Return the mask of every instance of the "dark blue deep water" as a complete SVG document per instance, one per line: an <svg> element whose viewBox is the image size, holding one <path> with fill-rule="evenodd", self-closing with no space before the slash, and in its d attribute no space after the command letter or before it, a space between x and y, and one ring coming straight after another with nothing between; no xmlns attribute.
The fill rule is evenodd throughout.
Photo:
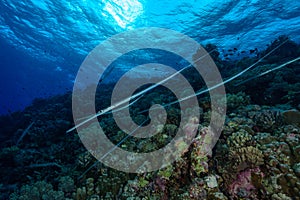
<svg viewBox="0 0 300 200"><path fill-rule="evenodd" d="M0 185L0 199L156 199L300 199L300 9L300 1L284 0L156 0L1 0L0 5ZM105 51L98 52L103 62L109 57L118 55L118 59L108 67L94 89L90 85L90 75L100 73L94 68L104 63L87 64L91 72L85 73L81 65L94 48L116 35L152 27L168 29L189 37L203 46L210 55L225 82L222 86L227 96L226 109L217 105L217 114L225 114L223 127L212 131L221 133L213 140L207 130L213 106L208 94L210 88L192 67L181 72L197 94L201 116L187 119L181 128L179 117L191 112L194 108L181 109L176 95L165 86L158 86L130 100L130 116L122 116L122 123L126 124L130 117L140 128L152 123L148 109L155 104L164 105L168 117L158 134L150 138L139 138L121 128L109 110L98 117L99 123L112 143L128 152L147 153L161 148L170 142L178 129L188 135L194 129L196 134L188 149L184 151L181 158L168 167L145 173L127 173L95 159L84 147L82 141L85 137L72 129L78 123L93 116L89 109L94 109L98 112L111 106L111 95L117 81L135 66L150 63L158 63L169 66L178 71L189 65L189 60L165 51L150 48L152 44L162 44L164 40L177 52L189 49L176 41L171 33L161 36L145 37L142 31L121 43L124 48L134 44L142 44L150 47L131 51L121 56L113 44L105 46ZM170 76L169 71L159 67L137 69L131 77L128 87L142 79ZM72 95L74 85L82 90L78 107ZM93 133L92 123L88 122L81 127L84 133ZM86 82L75 85L78 72L85 74ZM97 93L90 98L97 101L94 107L89 105L89 89ZM200 146L208 141L214 144L207 153ZM135 94L156 83L150 83L136 88ZM191 58L196 66L196 56L192 53ZM124 161L120 157L116 157L120 164ZM176 148L185 141L176 142ZM112 154L115 149L109 149L108 154ZM225 102L221 95L217 100ZM89 114L80 111L83 107ZM181 92L187 94L184 87Z"/></svg>
<svg viewBox="0 0 300 200"><path fill-rule="evenodd" d="M22 109L36 97L46 97L56 94L60 94L72 89L72 84L81 63L88 53L101 42L117 33L142 27L161 27L176 30L191 37L202 44L213 43L221 50L236 48L240 51L258 48L260 50L266 49L266 45L281 35L286 35L296 42L300 42L299 29L299 12L300 6L298 1L209 1L151 1L130 0L126 1L20 1L3 0L0 5L1 14L0 18L1 70L1 104L0 113Z"/></svg>

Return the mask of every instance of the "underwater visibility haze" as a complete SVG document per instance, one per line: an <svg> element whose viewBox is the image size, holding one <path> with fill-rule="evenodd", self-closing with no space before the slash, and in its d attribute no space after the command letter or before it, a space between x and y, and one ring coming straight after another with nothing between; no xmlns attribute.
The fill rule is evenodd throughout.
<svg viewBox="0 0 300 200"><path fill-rule="evenodd" d="M211 43L217 45L220 51L227 51L236 47L240 52L244 51L248 52L253 49L264 50L269 43L281 35L287 35L294 41L299 42L299 1L234 1L230 0L224 1L151 1L131 0L121 1L117 0L97 1L66 1L62 0L50 1L21 1L3 0L0 5L1 15L0 19L1 31L1 80L1 113L6 113L10 110L15 111L23 108L35 98L60 94L72 89L74 79L81 63L91 50L106 39L118 33L142 27L158 27L172 29L187 35L202 44Z"/></svg>
<svg viewBox="0 0 300 200"><path fill-rule="evenodd" d="M282 0L177 0L173 1L135 0L1 0L0 5L0 160L0 199L24 200L31 199L217 199L300 199L300 1ZM154 154L162 149L164 154ZM118 84L121 79L126 82Z"/></svg>

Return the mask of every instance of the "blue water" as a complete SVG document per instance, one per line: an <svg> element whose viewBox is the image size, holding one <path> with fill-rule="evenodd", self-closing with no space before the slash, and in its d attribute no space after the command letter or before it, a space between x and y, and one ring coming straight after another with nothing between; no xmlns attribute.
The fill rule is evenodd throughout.
<svg viewBox="0 0 300 200"><path fill-rule="evenodd" d="M295 42L300 43L300 1L284 0L208 0L204 1L196 0L182 0L178 1L162 0L158 1L148 0L78 0L74 1L62 0L1 0L0 5L0 85L0 114L22 109L29 104L35 98L46 97L63 93L72 89L73 83L81 63L91 50L104 40L118 33L128 30L132 30L141 27L159 27L173 29L189 36L202 44L212 43L217 45L223 57L228 49L237 48L239 52L255 49L262 50L272 41L279 36L284 34L289 36Z"/></svg>

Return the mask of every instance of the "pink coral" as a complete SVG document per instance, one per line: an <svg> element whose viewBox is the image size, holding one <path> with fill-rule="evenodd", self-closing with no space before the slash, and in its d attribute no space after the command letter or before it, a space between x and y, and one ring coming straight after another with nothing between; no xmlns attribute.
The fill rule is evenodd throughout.
<svg viewBox="0 0 300 200"><path fill-rule="evenodd" d="M237 197L248 197L250 196L252 191L256 189L251 179L253 173L261 175L262 177L264 176L263 174L258 167L253 169L248 169L244 171L242 171L238 174L236 179L229 187L229 192L232 196Z"/></svg>

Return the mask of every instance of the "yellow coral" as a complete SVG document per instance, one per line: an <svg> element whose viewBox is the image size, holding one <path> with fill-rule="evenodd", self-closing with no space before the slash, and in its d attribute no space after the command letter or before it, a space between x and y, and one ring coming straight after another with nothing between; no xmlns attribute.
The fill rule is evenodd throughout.
<svg viewBox="0 0 300 200"><path fill-rule="evenodd" d="M252 146L247 146L249 147L245 147L239 148L235 150L231 150L229 153L229 157L231 161L233 161L238 170L243 170L248 167L253 167L258 166L264 164L264 161L262 152L257 148Z"/></svg>

